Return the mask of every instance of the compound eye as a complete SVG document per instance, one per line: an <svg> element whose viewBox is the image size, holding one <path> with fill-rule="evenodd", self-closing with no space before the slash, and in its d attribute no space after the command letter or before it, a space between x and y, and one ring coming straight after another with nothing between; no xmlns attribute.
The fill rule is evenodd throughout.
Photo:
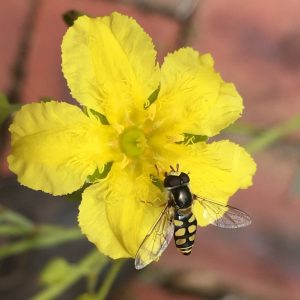
<svg viewBox="0 0 300 300"><path fill-rule="evenodd" d="M181 178L178 176L173 175L170 175L166 176L166 177L164 181L164 187L170 187L179 186L181 183Z"/></svg>
<svg viewBox="0 0 300 300"><path fill-rule="evenodd" d="M190 180L189 176L185 173L181 172L181 174L179 176L182 182L181 183L181 184L185 184L190 182Z"/></svg>

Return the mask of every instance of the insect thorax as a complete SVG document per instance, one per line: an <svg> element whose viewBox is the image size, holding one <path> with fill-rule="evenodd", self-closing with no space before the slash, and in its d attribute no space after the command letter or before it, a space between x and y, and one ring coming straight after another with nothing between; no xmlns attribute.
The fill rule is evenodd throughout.
<svg viewBox="0 0 300 300"><path fill-rule="evenodd" d="M182 186L175 187L171 189L169 189L169 196L171 199L175 208L175 209L179 210L184 209L191 207L193 201L193 197L189 188L188 185L180 185Z"/></svg>

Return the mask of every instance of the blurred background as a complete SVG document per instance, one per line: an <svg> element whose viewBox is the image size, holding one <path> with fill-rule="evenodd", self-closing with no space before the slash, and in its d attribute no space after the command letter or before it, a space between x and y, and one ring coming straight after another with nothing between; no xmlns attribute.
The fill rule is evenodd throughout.
<svg viewBox="0 0 300 300"><path fill-rule="evenodd" d="M0 299L18 300L31 299L39 300L56 299L97 299L85 293L94 291L113 270L107 260L92 253L93 247L80 233L77 227L77 215L78 201L35 192L19 185L7 168L6 157L9 151L9 137L7 131L10 119L6 117L21 104L30 103L48 97L73 103L61 71L60 44L67 27L61 16L67 11L73 9L95 16L107 15L116 10L134 17L152 37L157 49L160 63L167 53L185 45L191 46L203 53L209 52L213 55L217 69L226 81L234 82L244 99L245 111L242 118L234 125L223 132L221 138L228 138L245 146L254 156L258 166L253 187L237 193L230 203L248 212L254 223L248 228L237 230L224 230L213 227L199 228L195 247L191 256L187 258L179 254L172 243L159 261L142 271L134 271L133 260L125 262L107 299L125 300L196 299L241 300L264 299L295 300L300 299L300 81L300 2L296 0L277 1L267 0L114 0L1 0L0 5L0 86L0 121L6 120L1 124L0 153Z"/></svg>

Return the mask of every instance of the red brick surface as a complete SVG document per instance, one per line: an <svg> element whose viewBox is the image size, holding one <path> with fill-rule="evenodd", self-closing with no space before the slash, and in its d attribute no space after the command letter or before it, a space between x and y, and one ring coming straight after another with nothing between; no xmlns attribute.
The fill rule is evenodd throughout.
<svg viewBox="0 0 300 300"><path fill-rule="evenodd" d="M300 154L295 146L288 148L283 142L256 156L258 168L253 187L245 191L241 191L232 199L232 204L248 212L254 221L251 227L238 230L222 230L212 226L198 229L196 244L191 257L185 257L179 254L172 243L158 263L146 269L145 273L152 281L136 278L124 283L124 293L118 294L116 299L185 299L189 300L200 299L209 293L214 298L219 293L227 295L235 295L236 299L250 299L295 300L300 299L300 245L299 241L300 231L300 206L299 183L295 178L300 169ZM193 46L202 52L211 52L215 59L217 68L226 80L234 82L244 97L246 109L243 121L258 126L270 126L300 113L300 1L290 0L284 2L248 0L244 1L232 0L223 1L211 0L199 2L199 7L193 19L193 23L187 43ZM133 0L112 1L94 0L40 0L25 64L25 76L21 82L20 99L23 103L38 101L40 97L49 96L61 100L72 101L61 71L60 45L66 27L61 18L62 13L70 9L77 9L94 16L110 14L114 10L133 16L153 38L158 50L160 60L167 53L176 47L181 29L182 24L156 11L141 10L132 4L138 2ZM12 88L13 83L10 71L16 60L30 1L11 0L0 3L0 37L0 54L2 66L0 72L0 89L7 90ZM159 285L160 275L174 289L181 289L180 295ZM0 166L0 173L7 174L6 162L2 159ZM8 151L6 147L0 159L5 157ZM171 1L166 1L165 5L172 6ZM195 297L189 296L191 291L195 293ZM163 1L153 0L152 3ZM131 1L132 5L124 4Z"/></svg>
<svg viewBox="0 0 300 300"><path fill-rule="evenodd" d="M300 201L296 201L295 196L291 190L291 182L292 182L296 172L299 168L299 163L300 153L293 155L288 154L290 153L271 150L270 151L259 154L256 158L258 169L254 179L254 183L253 187L245 192L245 196L246 208L255 215L254 222L259 227L266 227L275 232L283 234L288 232L290 234L295 238L296 236L300 236L300 226L295 226L295 224L300 224L299 216L298 212L300 211Z"/></svg>
<svg viewBox="0 0 300 300"><path fill-rule="evenodd" d="M167 14L171 14L177 18L183 20L189 17L193 12L195 8L196 8L199 1L197 0L183 0L185 1L179 0L120 0L120 2L125 3L135 4L138 6L160 11Z"/></svg>
<svg viewBox="0 0 300 300"><path fill-rule="evenodd" d="M10 147L8 143L5 143L4 149L3 150L0 154L0 177L3 176L7 176L11 175L10 171L8 170L8 166L7 159L6 159L9 153L10 149Z"/></svg>
<svg viewBox="0 0 300 300"><path fill-rule="evenodd" d="M141 278L134 278L128 282L122 288L112 295L111 299L114 300L205 300L205 298L183 294L179 294L175 292L171 292L169 290L154 283Z"/></svg>
<svg viewBox="0 0 300 300"><path fill-rule="evenodd" d="M194 20L193 32L189 42L200 51L212 53L216 61L217 68L227 80L234 82L243 96L246 108L244 120L257 125L271 125L300 113L299 89L300 81L300 2L296 0L288 0L284 2L251 0L244 1L234 0L223 1L215 0L203 1Z"/></svg>
<svg viewBox="0 0 300 300"><path fill-rule="evenodd" d="M5 92L12 88L13 69L15 65L20 48L21 39L24 32L24 26L26 23L26 18L29 12L31 5L31 0L12 0L8 1L5 1L5 5L3 5L4 0L0 5L0 29L1 27L0 35L1 39L0 46L0 60L1 64L0 73L0 91Z"/></svg>

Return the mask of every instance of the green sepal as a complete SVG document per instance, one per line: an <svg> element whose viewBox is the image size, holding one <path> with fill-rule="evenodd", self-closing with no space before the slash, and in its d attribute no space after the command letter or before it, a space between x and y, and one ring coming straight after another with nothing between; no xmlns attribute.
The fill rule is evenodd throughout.
<svg viewBox="0 0 300 300"><path fill-rule="evenodd" d="M8 118L11 113L20 109L21 107L21 105L17 104L10 104L7 99L7 98L4 94L0 93L0 127L4 121Z"/></svg>
<svg viewBox="0 0 300 300"><path fill-rule="evenodd" d="M86 182L81 188L74 192L65 196L68 199L66 200L75 201L81 201L82 199L82 195L85 189L92 185L96 180L104 179L107 176L111 169L113 162L107 162L109 163L105 164L103 171L100 173L98 169L98 167L93 174L88 176L86 180Z"/></svg>
<svg viewBox="0 0 300 300"><path fill-rule="evenodd" d="M147 109L158 97L160 89L160 85L156 90L155 89L149 97L148 96L148 100L144 105L144 109Z"/></svg>
<svg viewBox="0 0 300 300"><path fill-rule="evenodd" d="M40 97L39 101L44 103L53 101L54 98L52 97L46 96L42 96L44 97Z"/></svg>
<svg viewBox="0 0 300 300"><path fill-rule="evenodd" d="M82 109L83 113L87 115L88 116L89 116L88 112L88 108L86 106L82 106Z"/></svg>
<svg viewBox="0 0 300 300"><path fill-rule="evenodd" d="M177 142L177 144L182 144L189 145L200 142L206 142L208 140L208 136L204 135L197 135L186 133L184 133L184 140L180 142Z"/></svg>
<svg viewBox="0 0 300 300"><path fill-rule="evenodd" d="M73 201L77 202L82 200L82 195L85 189L89 187L92 184L90 183L85 183L80 189L70 194L68 194L65 196L69 201Z"/></svg>
<svg viewBox="0 0 300 300"><path fill-rule="evenodd" d="M98 167L93 174L88 176L86 180L87 183L92 183L96 181L96 180L103 179L107 176L111 169L113 163L112 161L107 163L106 163L102 172L100 174Z"/></svg>
<svg viewBox="0 0 300 300"><path fill-rule="evenodd" d="M104 125L109 125L109 123L105 115L102 114L92 109L89 109L90 112Z"/></svg>
<svg viewBox="0 0 300 300"><path fill-rule="evenodd" d="M91 114L95 117L104 125L109 125L109 123L105 115L102 114L92 109L90 109L85 106L83 106L82 109L84 113L85 113L88 117L90 113Z"/></svg>

